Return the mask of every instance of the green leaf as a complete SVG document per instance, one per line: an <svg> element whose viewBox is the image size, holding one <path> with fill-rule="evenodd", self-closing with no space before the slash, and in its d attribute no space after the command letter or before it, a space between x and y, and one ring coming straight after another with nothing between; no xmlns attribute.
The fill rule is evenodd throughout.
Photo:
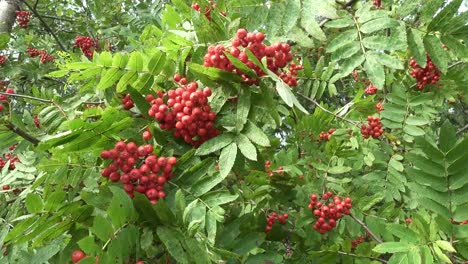
<svg viewBox="0 0 468 264"><path fill-rule="evenodd" d="M29 213L33 214L36 213L40 213L43 209L44 206L43 203L42 199L40 195L35 193L29 193L26 197L25 201L26 207Z"/></svg>
<svg viewBox="0 0 468 264"><path fill-rule="evenodd" d="M439 259L440 260L444 262L445 263L452 263L449 257L442 252L440 248L436 245L432 245L434 246L432 247L436 255Z"/></svg>
<svg viewBox="0 0 468 264"><path fill-rule="evenodd" d="M341 166L334 166L336 167L332 167L328 169L328 173L333 174L341 174L351 171L352 169L351 167Z"/></svg>
<svg viewBox="0 0 468 264"><path fill-rule="evenodd" d="M132 83L138 79L138 75L137 72L133 71L132 71L125 73L119 81L117 85L117 92L120 93L124 92L126 89L128 84Z"/></svg>
<svg viewBox="0 0 468 264"><path fill-rule="evenodd" d="M404 168L402 163L398 161L393 158L391 158L389 162L389 166L393 167L396 170L400 172L401 172L405 169Z"/></svg>
<svg viewBox="0 0 468 264"><path fill-rule="evenodd" d="M243 132L254 144L264 147L268 147L270 146L270 142L267 135L259 128L253 123L249 120Z"/></svg>
<svg viewBox="0 0 468 264"><path fill-rule="evenodd" d="M187 254L185 252L179 239L180 236L177 231L174 230L170 228L163 226L159 226L157 229L157 234L161 241L165 246L171 256L179 263L189 263Z"/></svg>
<svg viewBox="0 0 468 264"><path fill-rule="evenodd" d="M349 75L352 71L363 63L365 59L365 57L362 53L358 53L351 57L344 60L340 63L340 68L341 72L340 75L344 77L345 76Z"/></svg>
<svg viewBox="0 0 468 264"><path fill-rule="evenodd" d="M411 250L411 245L406 242L386 242L379 244L372 250L378 253L390 253L407 252Z"/></svg>
<svg viewBox="0 0 468 264"><path fill-rule="evenodd" d="M365 69L368 76L373 84L379 88L377 89L383 89L385 84L385 72L383 67L379 62L379 57L375 56L371 54L367 54L366 56L366 60L364 64L364 69Z"/></svg>
<svg viewBox="0 0 468 264"><path fill-rule="evenodd" d="M425 134L425 131L422 129L416 126L411 125L407 125L403 127L404 132L412 136L421 136Z"/></svg>
<svg viewBox="0 0 468 264"><path fill-rule="evenodd" d="M407 32L408 36L407 38L408 42L408 46L410 50L411 55L413 56L415 60L421 67L425 67L426 65L426 56L425 51L422 34L421 32L415 29L411 29Z"/></svg>
<svg viewBox="0 0 468 264"><path fill-rule="evenodd" d="M467 58L468 56L468 48L466 45L466 43L462 43L460 40L453 37L449 35L442 35L441 38L442 42L447 46L449 50L453 52L457 57L462 58Z"/></svg>
<svg viewBox="0 0 468 264"><path fill-rule="evenodd" d="M399 26L399 22L397 20L386 17L381 17L383 18L378 18L374 20L367 22L360 27L360 31L366 34L373 33L373 32L387 28L394 28Z"/></svg>
<svg viewBox="0 0 468 264"><path fill-rule="evenodd" d="M106 51L105 52L99 53L97 61L98 61L98 64L103 66L107 67L111 66L113 61L112 54L110 52Z"/></svg>
<svg viewBox="0 0 468 264"><path fill-rule="evenodd" d="M404 68L402 61L396 58L395 57L382 52L375 52L370 53L376 58L379 63L390 68L396 69L399 70L403 70Z"/></svg>
<svg viewBox="0 0 468 264"><path fill-rule="evenodd" d="M90 236L89 236L87 237L86 237L77 242L77 243L82 250L87 254L91 254L95 255L100 249L98 245L96 243L94 237Z"/></svg>
<svg viewBox="0 0 468 264"><path fill-rule="evenodd" d="M228 191L218 191L210 192L206 194L201 198L204 202L204 203L211 207L222 205L236 200L239 196L238 194L232 194Z"/></svg>
<svg viewBox="0 0 468 264"><path fill-rule="evenodd" d="M98 238L102 241L106 242L108 240L113 236L114 231L111 222L106 219L101 215L96 215L98 216L94 217L93 225L90 229L91 232Z"/></svg>
<svg viewBox="0 0 468 264"><path fill-rule="evenodd" d="M455 140L456 138L456 131L455 127L451 124L449 120L446 120L440 129L439 139L439 143L438 145L441 150L446 153L454 147L456 142Z"/></svg>
<svg viewBox="0 0 468 264"><path fill-rule="evenodd" d="M222 178L225 178L229 173L233 167L236 158L237 152L237 148L238 148L236 143L231 143L231 144L224 148L221 152L220 159L219 157L219 162L220 174Z"/></svg>
<svg viewBox="0 0 468 264"><path fill-rule="evenodd" d="M441 11L435 16L429 24L427 30L430 31L436 31L441 28L444 32L445 27L444 26L450 23L451 18L455 15L459 8L462 2L462 0L453 0Z"/></svg>
<svg viewBox="0 0 468 264"><path fill-rule="evenodd" d="M281 98L289 107L293 107L294 102L293 99L294 96L290 89L282 80L278 80L276 83L276 88L278 93Z"/></svg>
<svg viewBox="0 0 468 264"><path fill-rule="evenodd" d="M354 22L351 18L347 17L346 18L342 18L333 20L330 21L325 24L325 27L330 28L342 28L354 26Z"/></svg>
<svg viewBox="0 0 468 264"><path fill-rule="evenodd" d="M237 58L232 55L231 55L229 51L225 51L224 53L225 55L234 66L242 71L243 73L252 78L256 78L257 76L256 72L249 67L244 63Z"/></svg>
<svg viewBox="0 0 468 264"><path fill-rule="evenodd" d="M304 7L302 8L301 21L301 25L307 33L318 40L322 41L326 41L326 36L325 34L319 25L316 20L315 15L311 15L311 10L305 6L309 3L305 2L304 3Z"/></svg>
<svg viewBox="0 0 468 264"><path fill-rule="evenodd" d="M237 144L241 153L247 158L251 160L256 161L257 159L257 155L255 146L252 143L249 139L248 137L243 134L238 134L237 140Z"/></svg>
<svg viewBox="0 0 468 264"><path fill-rule="evenodd" d="M60 78L63 77L69 73L69 70L59 70L51 72L46 75L48 77L56 78Z"/></svg>
<svg viewBox="0 0 468 264"><path fill-rule="evenodd" d="M62 206L65 200L66 195L65 191L57 191L44 198L45 199L45 203L44 210L49 211L53 211L57 209L61 206Z"/></svg>
<svg viewBox="0 0 468 264"><path fill-rule="evenodd" d="M421 264L422 262L420 252L418 248L413 248L410 252L409 251L407 255L408 257L408 263L415 264Z"/></svg>
<svg viewBox="0 0 468 264"><path fill-rule="evenodd" d="M104 90L110 87L116 82L119 80L122 75L122 74L121 70L114 68L110 68L112 69L109 69L104 72L102 77L96 88L98 90Z"/></svg>
<svg viewBox="0 0 468 264"><path fill-rule="evenodd" d="M419 235L415 232L407 227L400 224L390 224L387 226L387 230L391 232L392 234L405 241L411 242L414 243L418 243L420 240Z"/></svg>
<svg viewBox="0 0 468 264"><path fill-rule="evenodd" d="M158 217L161 221L163 223L167 225L169 225L175 222L175 217L169 207L165 200L158 200L158 202L152 206Z"/></svg>
<svg viewBox="0 0 468 264"><path fill-rule="evenodd" d="M162 70L165 64L166 60L165 54L164 54L160 51L155 51L157 52L153 55L148 64L148 68L149 72L153 75L158 75Z"/></svg>
<svg viewBox="0 0 468 264"><path fill-rule="evenodd" d="M116 67L120 69L124 69L126 67L128 60L128 58L127 54L116 53L112 61L112 66Z"/></svg>
<svg viewBox="0 0 468 264"><path fill-rule="evenodd" d="M130 58L128 64L128 68L133 71L140 72L143 70L143 58L142 54L138 51L135 51L130 54Z"/></svg>
<svg viewBox="0 0 468 264"><path fill-rule="evenodd" d="M248 119L248 117L251 105L251 94L250 89L242 89L241 92L238 97L237 107L236 122L236 128L238 132L242 131Z"/></svg>
<svg viewBox="0 0 468 264"><path fill-rule="evenodd" d="M354 29L350 29L337 35L333 40L332 39L328 45L327 44L326 52L329 53L333 52L344 46L357 40L358 36L358 32Z"/></svg>
<svg viewBox="0 0 468 264"><path fill-rule="evenodd" d="M311 19L315 19L316 16L320 16L332 19L338 18L338 16L336 12L336 4L334 0L304 0L303 3L303 11L307 11L303 14L307 16Z"/></svg>
<svg viewBox="0 0 468 264"><path fill-rule="evenodd" d="M287 11L283 17L283 19L281 23L284 32L288 32L291 31L294 26L295 26L300 14L301 8L301 1L299 0L289 0L288 2L287 0L286 8L285 8Z"/></svg>
<svg viewBox="0 0 468 264"><path fill-rule="evenodd" d="M442 42L436 36L432 35L426 35L424 38L424 45L431 59L435 65L443 74L447 74L448 64L449 60L447 52L442 47Z"/></svg>
<svg viewBox="0 0 468 264"><path fill-rule="evenodd" d="M109 187L113 194L113 197L109 206L107 210L108 215L110 218L114 227L120 227L133 220L136 218L136 213L131 200L129 196L125 192L121 187L114 186Z"/></svg>
<svg viewBox="0 0 468 264"><path fill-rule="evenodd" d="M237 74L230 72L225 71L215 68L209 67L205 67L205 66L193 63L189 63L191 64L188 64L190 70L197 74L200 74L205 76L213 80L223 81L227 81L228 80L236 83L240 83L244 80Z"/></svg>
<svg viewBox="0 0 468 264"><path fill-rule="evenodd" d="M282 17L286 14L285 9L285 3L283 2L272 2L270 6L267 19L266 18L267 30L267 35L271 37L272 36L277 36L281 28L281 26L278 22L282 21Z"/></svg>
<svg viewBox="0 0 468 264"><path fill-rule="evenodd" d="M439 240L435 242L436 245L443 250L450 252L456 252L456 250L455 250L450 242L441 240Z"/></svg>
<svg viewBox="0 0 468 264"><path fill-rule="evenodd" d="M209 140L204 143L196 150L195 155L200 155L198 156L206 155L221 149L228 145L234 141L234 138L232 134L227 133L223 133L223 134Z"/></svg>

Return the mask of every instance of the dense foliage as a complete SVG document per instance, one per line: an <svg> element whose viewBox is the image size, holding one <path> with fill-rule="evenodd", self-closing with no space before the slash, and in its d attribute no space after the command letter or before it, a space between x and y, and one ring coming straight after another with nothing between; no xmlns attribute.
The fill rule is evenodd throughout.
<svg viewBox="0 0 468 264"><path fill-rule="evenodd" d="M25 1L17 12L13 31L0 34L0 148L1 152L0 201L0 263L403 263L466 263L468 259L468 206L467 67L468 15L460 0L385 0L381 1L279 0L157 1L56 1Z"/></svg>

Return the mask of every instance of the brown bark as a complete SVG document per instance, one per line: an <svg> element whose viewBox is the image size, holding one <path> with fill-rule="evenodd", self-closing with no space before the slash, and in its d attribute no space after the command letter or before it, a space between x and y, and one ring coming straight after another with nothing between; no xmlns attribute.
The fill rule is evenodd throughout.
<svg viewBox="0 0 468 264"><path fill-rule="evenodd" d="M5 33L10 33L14 24L16 16L15 11L19 9L20 1L21 0L0 0L0 34Z"/></svg>

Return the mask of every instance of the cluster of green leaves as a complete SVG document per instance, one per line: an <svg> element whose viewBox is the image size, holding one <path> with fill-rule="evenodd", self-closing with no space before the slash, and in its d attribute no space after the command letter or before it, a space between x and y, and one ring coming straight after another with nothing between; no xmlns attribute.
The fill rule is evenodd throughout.
<svg viewBox="0 0 468 264"><path fill-rule="evenodd" d="M371 1L298 0L282 1L248 0L217 1L218 7L211 9L211 19L191 8L189 1L133 1L123 0L111 5L97 1L85 5L60 2L54 7L57 16L65 16L63 22L52 26L62 44L73 41L73 32L90 32L104 38L119 51L96 51L92 60L83 57L79 50L57 52L55 65L40 66L37 60L20 57L3 67L0 77L9 79L16 92L33 98L17 97L9 100L10 111L1 117L0 149L5 150L13 143L23 140L12 153L20 158L14 170L2 169L0 183L11 187L0 194L0 241L5 244L0 260L9 263L70 263L71 252L80 249L90 256L79 263L115 263L143 261L150 263L296 263L462 263L468 259L468 226L460 223L468 219L465 117L460 117L466 104L467 15L458 11L463 1L383 1L383 9L373 8ZM255 86L245 86L237 74L203 66L203 58L210 44L227 44L239 27L265 32L269 43L281 41L290 43L296 60L304 66L297 87L289 87L249 52L248 57L268 74ZM127 196L119 183L113 183L100 176L104 163L98 156L101 150L112 148L115 142L121 139L143 144L141 133L148 128L153 136L150 141L159 156L177 156L173 179L166 185L166 198L153 205L140 193L133 200ZM215 126L223 132L195 149L162 129L148 114L149 105L144 96L178 87L171 79L174 73L179 73L203 87L211 87L213 92L208 103L217 115ZM344 216L332 231L323 236L311 228L316 219L307 207L310 193L321 194L328 191L353 199L352 216ZM426 62L426 52L442 73L439 89L431 85L426 93L415 89L415 81L408 73L407 62L411 56L423 67ZM19 52L41 36L48 36L36 44L49 50L58 45L47 31L30 29L29 35L19 29L12 32L18 41L8 43L10 49ZM376 115L375 104L381 101L385 109L379 114L386 133L379 139L363 139L359 129L368 115ZM266 218L272 211L290 214L285 225L275 224L270 232L265 232ZM377 86L377 95L365 95L363 83L349 75L354 71ZM52 18L50 6L40 2L35 8L47 24ZM122 109L120 98L129 93L136 107L128 111ZM319 140L319 133L336 127L329 141ZM252 75L247 67L231 56L232 63ZM364 235L364 242L353 248L352 240ZM201 11L212 6L208 1L200 1ZM24 140L25 134L38 140L38 145ZM36 128L33 118L37 113L42 127ZM457 108L447 106L447 100L459 102ZM71 23L66 17L72 17L80 23Z"/></svg>

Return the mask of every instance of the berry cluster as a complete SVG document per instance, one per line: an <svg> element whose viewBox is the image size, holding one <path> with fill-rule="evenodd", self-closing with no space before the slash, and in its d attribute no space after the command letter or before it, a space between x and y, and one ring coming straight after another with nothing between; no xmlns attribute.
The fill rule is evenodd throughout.
<svg viewBox="0 0 468 264"><path fill-rule="evenodd" d="M282 224L286 224L286 222L289 216L287 213L283 214L277 214L276 212L272 212L267 218L267 223L266 227L265 232L267 232L271 231L273 224L278 221Z"/></svg>
<svg viewBox="0 0 468 264"><path fill-rule="evenodd" d="M373 0L373 5L378 8L380 8L378 9L382 8L381 4L382 6L382 0Z"/></svg>
<svg viewBox="0 0 468 264"><path fill-rule="evenodd" d="M284 175L284 168L283 166L279 166L277 170L275 171L270 170L271 166L271 161L269 160L268 159L265 163L265 173L266 171L271 178L274 174L276 171L280 176Z"/></svg>
<svg viewBox="0 0 468 264"><path fill-rule="evenodd" d="M135 191L145 194L151 203L157 203L158 199L164 198L167 194L163 191L165 183L173 177L172 168L176 163L176 157L167 158L162 156L158 158L156 155L152 154L153 150L153 145L147 145L137 146L133 141L127 144L121 140L115 144L115 149L105 150L100 153L101 159L114 161L106 167L102 172L102 176L108 178L115 183L119 181L124 185L124 189L130 197L133 197Z"/></svg>
<svg viewBox="0 0 468 264"><path fill-rule="evenodd" d="M130 94L127 94L121 99L121 103L123 104L125 110L129 110L134 107L134 103L130 96Z"/></svg>
<svg viewBox="0 0 468 264"><path fill-rule="evenodd" d="M16 13L16 20L18 23L20 28L27 28L28 26L29 20L30 22L30 17L31 13L28 11L21 10L17 10Z"/></svg>
<svg viewBox="0 0 468 264"><path fill-rule="evenodd" d="M93 53L98 44L92 37L86 36L76 36L75 39L74 46L80 48L83 53L87 58L92 59L93 57Z"/></svg>
<svg viewBox="0 0 468 264"><path fill-rule="evenodd" d="M147 95L146 100L152 104L151 108L149 109L148 114L157 120L161 129L171 131L175 128L174 135L177 138L183 138L184 141L192 145L197 146L210 139L218 135L221 132L213 126L216 118L216 113L212 112L207 99L213 93L209 87L202 90L198 90L198 84L194 82L186 84L186 79L176 75L173 80L179 80L180 87L170 90L165 93L159 90L157 98L152 95Z"/></svg>
<svg viewBox="0 0 468 264"><path fill-rule="evenodd" d="M9 160L10 162L8 169L10 170L14 170L15 168L15 163L18 162L19 162L19 158L17 156L13 156L11 152L6 152L3 157L0 157L0 170L1 168L2 170ZM9 150L12 151L16 148L16 145L13 145L9 147Z"/></svg>
<svg viewBox="0 0 468 264"><path fill-rule="evenodd" d="M210 6L205 7L205 12L204 14L206 18L210 21L212 20L211 13L212 10L217 8L218 6L217 4L212 1L214 0L209 0ZM192 9L193 9L199 12L201 11L201 8L198 2L195 2L195 3L191 5ZM222 11L219 12L219 13L224 16L226 16L226 12Z"/></svg>
<svg viewBox="0 0 468 264"><path fill-rule="evenodd" d="M365 88L364 92L370 95L371 95L375 94L377 91L378 90L377 87L372 84L370 84Z"/></svg>
<svg viewBox="0 0 468 264"><path fill-rule="evenodd" d="M331 201L327 206L326 202L334 195L330 192L328 192L322 195L322 201L318 201L318 196L315 194L310 195L310 202L308 206L309 209L313 210L313 214L318 218L313 227L313 228L322 234L324 234L328 231L332 230L336 226L337 222L344 214L349 216L352 206L351 202L352 202L351 198L347 197L345 199L341 200L339 196L333 196L333 204Z"/></svg>
<svg viewBox="0 0 468 264"><path fill-rule="evenodd" d="M351 241L352 245L352 249L354 249L360 244L364 242L364 237L362 236L360 236L355 239Z"/></svg>
<svg viewBox="0 0 468 264"><path fill-rule="evenodd" d="M384 108L381 102L380 102L375 105L376 111L376 112L380 112L384 110Z"/></svg>
<svg viewBox="0 0 468 264"><path fill-rule="evenodd" d="M39 56L41 63L53 62L54 60L55 59L53 55L47 54L47 51L28 47L26 51L30 54L28 55L33 58Z"/></svg>
<svg viewBox="0 0 468 264"><path fill-rule="evenodd" d="M427 67L423 68L418 64L416 63L415 58L411 57L408 65L414 69L410 71L410 75L414 77L417 81L417 89L422 90L426 85L431 84L435 84L439 81L441 73L433 63L431 59L427 54L427 61L426 66Z"/></svg>
<svg viewBox="0 0 468 264"><path fill-rule="evenodd" d="M0 55L0 65L2 65L8 61L8 57L4 56L5 55Z"/></svg>
<svg viewBox="0 0 468 264"><path fill-rule="evenodd" d="M365 139L368 139L371 135L375 140L383 134L383 130L380 118L372 116L368 116L367 121L368 119L368 125L362 125L361 129L361 133Z"/></svg>
<svg viewBox="0 0 468 264"><path fill-rule="evenodd" d="M36 128L40 128L41 126L40 125L40 121L38 116L37 113L34 117L34 126L35 124Z"/></svg>
<svg viewBox="0 0 468 264"><path fill-rule="evenodd" d="M234 72L242 77L245 83L249 85L258 84L259 79L249 77L239 69L233 65L225 55L225 52L228 52L245 64L250 68L255 71L258 77L266 75L264 71L248 58L247 53L240 48L241 46L251 51L260 62L266 56L267 67L290 86L297 86L297 71L303 69L302 65L298 65L292 63L293 57L290 45L286 43L276 43L270 46L266 46L263 42L266 36L261 32L253 33L242 28L237 31L236 37L232 40L232 47L228 51L223 45L219 44L208 48L208 52L204 57L204 66L209 67L213 67L227 71ZM289 72L283 69L289 64Z"/></svg>
<svg viewBox="0 0 468 264"><path fill-rule="evenodd" d="M320 139L320 140L325 141L329 141L331 137L331 135L337 130L333 128L332 128L327 132L322 131L319 135Z"/></svg>

